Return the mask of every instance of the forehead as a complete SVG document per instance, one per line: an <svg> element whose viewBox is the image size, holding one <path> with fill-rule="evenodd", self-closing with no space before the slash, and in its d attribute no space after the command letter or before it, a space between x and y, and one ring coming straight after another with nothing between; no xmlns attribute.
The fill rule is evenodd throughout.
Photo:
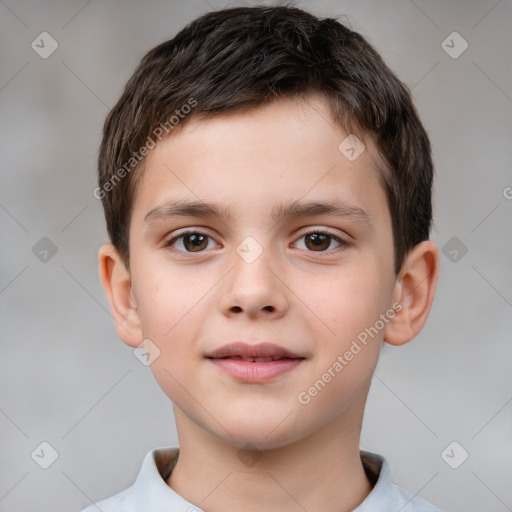
<svg viewBox="0 0 512 512"><path fill-rule="evenodd" d="M191 119L179 130L158 144L147 157L143 176L134 201L134 215L146 217L149 212L165 202L188 201L225 204L224 213L252 212L253 217L269 214L274 220L277 213L292 201L341 201L351 207L371 212L386 202L380 182L379 169L381 162L378 152L370 137L345 133L333 120L327 101L322 97L314 96L308 99L283 99L241 112L222 114L206 119Z"/></svg>

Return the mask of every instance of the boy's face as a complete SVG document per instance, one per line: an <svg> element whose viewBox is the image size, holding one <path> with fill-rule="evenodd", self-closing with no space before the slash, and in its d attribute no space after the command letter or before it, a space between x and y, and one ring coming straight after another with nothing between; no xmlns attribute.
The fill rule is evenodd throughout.
<svg viewBox="0 0 512 512"><path fill-rule="evenodd" d="M256 109L203 121L193 121L154 148L147 159L144 178L137 191L130 228L130 266L133 296L140 322L140 336L131 337L134 345L147 337L161 352L150 366L158 383L176 406L175 412L225 442L240 446L250 442L263 449L282 446L329 427L357 429L385 329L354 348L353 342L365 329L381 327L379 320L399 297L394 273L392 225L385 194L376 171L378 156L375 146L367 138L364 152L352 162L352 150L342 153L338 147L348 135L333 125L326 100L314 96L307 102L285 99ZM232 362L237 372L254 363L259 367L252 382L228 373L222 364L206 355L236 340L252 345L270 342L301 357L280 373L283 363ZM230 217L190 216L165 216L165 204L179 202L217 203ZM294 201L302 204L339 202L346 210L344 215L315 214L279 217L280 210ZM186 229L193 229L203 236L178 238ZM277 374L264 379L265 364L273 366ZM308 391L320 379L319 392ZM343 356L352 349L353 358Z"/></svg>

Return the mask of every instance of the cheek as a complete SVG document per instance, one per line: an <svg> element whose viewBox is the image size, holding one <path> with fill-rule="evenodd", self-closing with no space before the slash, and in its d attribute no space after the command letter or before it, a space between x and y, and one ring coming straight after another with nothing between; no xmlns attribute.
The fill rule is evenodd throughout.
<svg viewBox="0 0 512 512"><path fill-rule="evenodd" d="M326 334L327 352L332 352L333 349L340 350L363 330L371 326L388 307L389 286L383 282L382 273L374 262L366 265L361 264L354 268L340 269L311 283L304 301Z"/></svg>
<svg viewBox="0 0 512 512"><path fill-rule="evenodd" d="M161 268L156 264L148 264L143 268L133 271L133 279L136 284L137 298L139 299L138 308L144 334L148 338L158 340L164 345L169 344L185 326L192 326L197 325L196 317L201 299L205 294L208 288L208 283L190 279L185 272Z"/></svg>
<svg viewBox="0 0 512 512"><path fill-rule="evenodd" d="M300 407L305 407L304 413L313 419L318 414L318 421L326 421L337 416L345 410L354 402L363 404L370 385L373 371L377 363L382 343L383 329L374 330L375 323L388 308L387 301L387 288L383 286L377 270L369 266L362 270L345 274L341 273L329 280L323 290L318 290L310 296L310 307L323 320L317 324L322 327L316 331L315 349L316 355L310 378L301 389Z"/></svg>
<svg viewBox="0 0 512 512"><path fill-rule="evenodd" d="M191 375L191 366L196 358L200 357L196 342L198 340L206 302L200 300L206 293L203 285L197 283L193 284L182 276L160 274L153 271L140 273L138 282L143 283L141 297L140 315L144 337L149 339L156 345L158 354L151 364L150 368L156 380L163 391L172 401L179 405L190 399L190 392L194 396L198 395L200 390L195 389L195 382Z"/></svg>
<svg viewBox="0 0 512 512"><path fill-rule="evenodd" d="M201 333L209 310L213 307L209 293L216 282L213 278L198 279L192 273L192 266L185 269L174 269L152 262L134 272L134 281L137 285L137 296L140 300L139 313L144 337L149 339L157 346L159 353L151 365L153 373L164 390L167 394L179 393L181 388L179 383L189 380L190 367L201 359L203 355L198 344L201 339Z"/></svg>

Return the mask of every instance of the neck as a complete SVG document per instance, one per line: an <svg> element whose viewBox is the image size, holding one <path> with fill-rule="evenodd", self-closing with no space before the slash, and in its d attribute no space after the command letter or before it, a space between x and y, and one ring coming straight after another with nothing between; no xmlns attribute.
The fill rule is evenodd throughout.
<svg viewBox="0 0 512 512"><path fill-rule="evenodd" d="M180 453L178 461L167 482L172 489L188 501L209 512L233 512L238 511L253 512L291 512L309 510L321 510L325 512L351 511L364 501L372 488L366 476L359 454L359 440L363 410L358 411L359 423L355 429L353 419L347 423L346 417L336 419L311 435L296 442L282 447L261 451L233 446L210 434L192 422L175 405L175 416L180 442Z"/></svg>

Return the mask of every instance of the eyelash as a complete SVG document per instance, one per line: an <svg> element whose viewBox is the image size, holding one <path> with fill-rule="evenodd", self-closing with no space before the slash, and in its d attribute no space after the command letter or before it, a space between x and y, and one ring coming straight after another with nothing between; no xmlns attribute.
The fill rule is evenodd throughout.
<svg viewBox="0 0 512 512"><path fill-rule="evenodd" d="M309 250L307 252L316 253L331 253L340 248L348 247L350 244L333 233L327 230L316 228L317 229L311 229L301 234L301 236L296 240L300 240L308 235L317 234L327 235L333 240L339 243L339 247L332 250L317 251ZM207 234L197 230L193 229L181 233L177 236L171 238L165 242L164 247L171 249L177 252L189 255L204 253L206 249L199 251L184 251L173 248L172 245L177 241L189 235L202 235L212 240L214 239Z"/></svg>

